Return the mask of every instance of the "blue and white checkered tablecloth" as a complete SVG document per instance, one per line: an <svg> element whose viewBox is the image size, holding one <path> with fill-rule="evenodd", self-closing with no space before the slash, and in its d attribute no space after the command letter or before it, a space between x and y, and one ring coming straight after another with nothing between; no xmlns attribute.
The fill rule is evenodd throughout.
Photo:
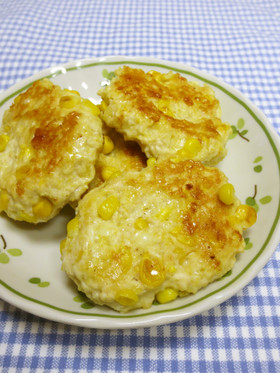
<svg viewBox="0 0 280 373"><path fill-rule="evenodd" d="M280 134L280 0L274 0L59 0L0 0L0 91L5 90L18 81L43 69L77 59L116 55L157 57L167 60L182 62L217 76L241 91L263 111ZM0 300L0 371L4 373L19 372L219 372L280 372L280 245L264 268L251 283L229 300L202 314L177 323L162 326L129 330L96 330L66 325L41 319Z"/></svg>

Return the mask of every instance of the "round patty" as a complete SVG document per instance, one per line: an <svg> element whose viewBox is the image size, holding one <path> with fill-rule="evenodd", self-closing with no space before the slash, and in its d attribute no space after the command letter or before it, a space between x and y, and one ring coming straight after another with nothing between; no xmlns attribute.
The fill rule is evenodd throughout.
<svg viewBox="0 0 280 373"><path fill-rule="evenodd" d="M81 98L78 93L60 88L47 79L34 82L28 90L17 97L9 109L4 113L2 127L0 131L0 160L1 164L0 175L0 210L6 212L8 216L14 219L35 223L47 221L56 215L66 203L77 200L85 191L95 174L94 166L98 153L102 146L102 123L98 115L98 109L89 100Z"/></svg>
<svg viewBox="0 0 280 373"><path fill-rule="evenodd" d="M109 127L113 127L119 132L123 134L126 140L137 141L148 157L158 157L199 160L208 165L213 165L219 162L226 154L225 146L232 127L221 121L221 109L212 89L208 85L203 86L189 81L180 75L171 72L164 74L154 71L146 73L142 70L125 66L116 70L115 75L110 84L98 91L104 102L101 117Z"/></svg>
<svg viewBox="0 0 280 373"><path fill-rule="evenodd" d="M255 218L255 209L242 205L234 195L229 203L222 202L219 195L222 186L228 183L226 176L216 168L209 168L198 162L190 160L175 163L170 160L162 160L139 171L128 171L92 190L79 202L76 217L69 222L67 238L61 244L62 268L84 293L94 302L99 305L105 305L122 312L137 308L149 308L156 298L163 303L166 295L172 293L174 298L196 292L201 288L222 276L232 268L236 259L236 254L243 251L245 245L242 235L243 230L253 223Z"/></svg>

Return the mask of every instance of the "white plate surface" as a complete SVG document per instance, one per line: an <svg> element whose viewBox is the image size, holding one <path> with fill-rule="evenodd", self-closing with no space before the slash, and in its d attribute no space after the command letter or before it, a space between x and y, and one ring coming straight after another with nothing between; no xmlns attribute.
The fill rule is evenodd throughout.
<svg viewBox="0 0 280 373"><path fill-rule="evenodd" d="M198 314L223 302L235 294L252 280L267 262L278 244L280 235L279 219L280 177L279 137L264 115L238 91L212 76L185 65L148 58L109 57L99 59L78 61L45 70L17 84L0 96L0 119L15 97L36 80L47 76L55 83L62 87L79 91L81 96L90 98L95 104L100 102L97 92L101 85L108 83L108 74L120 66L127 65L147 71L156 70L162 72L177 71L190 80L209 84L214 90L222 108L222 119L234 126L234 137L228 141L228 155L218 166L235 186L237 196L243 203L254 204L258 211L258 222L245 233L247 245L245 252L238 256L236 264L229 275L201 290L197 294L182 298L165 305L153 305L151 309L134 311L127 314L120 314L105 307L93 306L77 292L76 288L61 270L59 243L66 235L66 223L73 215L71 208L66 208L54 219L49 223L36 226L20 222L14 222L1 214L0 219L0 295L2 299L28 312L47 319L90 328L103 328L107 329L145 327L175 322Z"/></svg>

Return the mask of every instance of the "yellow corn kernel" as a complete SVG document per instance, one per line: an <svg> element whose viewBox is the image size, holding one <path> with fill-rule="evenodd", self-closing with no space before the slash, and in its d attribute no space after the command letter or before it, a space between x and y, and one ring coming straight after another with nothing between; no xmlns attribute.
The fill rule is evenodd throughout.
<svg viewBox="0 0 280 373"><path fill-rule="evenodd" d="M140 230L142 230L148 227L149 225L148 221L146 219L139 217L139 219L138 217L134 223L134 225L135 229Z"/></svg>
<svg viewBox="0 0 280 373"><path fill-rule="evenodd" d="M235 215L237 219L240 223L244 229L251 227L255 223L257 219L257 215L256 211L252 206L244 205L240 205L237 209Z"/></svg>
<svg viewBox="0 0 280 373"><path fill-rule="evenodd" d="M119 201L117 197L113 196L110 196L102 202L99 206L97 210L99 216L104 220L108 220L112 217L119 207Z"/></svg>
<svg viewBox="0 0 280 373"><path fill-rule="evenodd" d="M120 290L116 295L115 300L119 303L124 306L132 306L138 302L138 297L136 293L133 290L129 289L122 289L124 290Z"/></svg>
<svg viewBox="0 0 280 373"><path fill-rule="evenodd" d="M100 110L104 112L107 107L107 105L105 101L103 99L100 104L98 106Z"/></svg>
<svg viewBox="0 0 280 373"><path fill-rule="evenodd" d="M66 239L63 239L60 243L60 253L62 254L63 251L66 245Z"/></svg>
<svg viewBox="0 0 280 373"><path fill-rule="evenodd" d="M167 220L170 215L171 211L171 208L169 207L165 207L163 208L162 208L156 216L156 217L162 221L163 221Z"/></svg>
<svg viewBox="0 0 280 373"><path fill-rule="evenodd" d="M202 147L202 146L199 140L195 138L189 138L185 143L182 149L178 150L177 153L180 157L185 158L192 158L194 157L201 151Z"/></svg>
<svg viewBox="0 0 280 373"><path fill-rule="evenodd" d="M17 95L19 96L15 97L14 102L16 104L17 104L21 101L22 95Z"/></svg>
<svg viewBox="0 0 280 373"><path fill-rule="evenodd" d="M101 174L103 181L105 181L111 179L111 178L119 176L121 173L117 168L110 166L106 166L101 169Z"/></svg>
<svg viewBox="0 0 280 373"><path fill-rule="evenodd" d="M164 99L162 98L157 100L157 108L166 115L173 117L174 115L173 111L171 110L170 99Z"/></svg>
<svg viewBox="0 0 280 373"><path fill-rule="evenodd" d="M233 185L229 183L226 183L221 186L218 192L218 196L221 202L222 202L227 205L230 205L234 203L235 199L235 190Z"/></svg>
<svg viewBox="0 0 280 373"><path fill-rule="evenodd" d="M21 150L19 154L19 159L24 160L22 161L27 162L32 157L33 151L31 147L25 145L21 145Z"/></svg>
<svg viewBox="0 0 280 373"><path fill-rule="evenodd" d="M121 175L121 172L119 171L118 171L114 172L114 173L110 175L109 179L112 179Z"/></svg>
<svg viewBox="0 0 280 373"><path fill-rule="evenodd" d="M148 75L150 75L156 80L160 82L164 77L164 75L160 73L159 72L154 70L150 70L148 73Z"/></svg>
<svg viewBox="0 0 280 373"><path fill-rule="evenodd" d="M147 161L147 166L149 167L153 166L156 162L156 158L152 157L150 158L148 158Z"/></svg>
<svg viewBox="0 0 280 373"><path fill-rule="evenodd" d="M96 105L88 99L83 99L83 105L90 109L91 113L96 116L98 116L100 113L100 111L97 105Z"/></svg>
<svg viewBox="0 0 280 373"><path fill-rule="evenodd" d="M176 267L175 266L171 266L168 268L168 272L171 273L175 273L176 271Z"/></svg>
<svg viewBox="0 0 280 373"><path fill-rule="evenodd" d="M80 96L80 93L78 91L69 89L64 89L64 91L75 94L79 96Z"/></svg>
<svg viewBox="0 0 280 373"><path fill-rule="evenodd" d="M75 95L68 95L66 96L62 96L60 99L60 100L59 104L61 108L70 109L74 108L80 101L80 98Z"/></svg>
<svg viewBox="0 0 280 373"><path fill-rule="evenodd" d="M139 273L141 282L151 288L154 288L158 286L164 281L165 277L165 270L162 263L160 259L156 257L150 258L148 256L144 256L140 264Z"/></svg>
<svg viewBox="0 0 280 373"><path fill-rule="evenodd" d="M156 296L156 300L160 303L162 304L170 302L174 300L178 297L178 291L172 288L167 288L164 290L159 292Z"/></svg>
<svg viewBox="0 0 280 373"><path fill-rule="evenodd" d="M0 212L7 209L9 201L9 195L6 191L2 190L1 192L0 190Z"/></svg>
<svg viewBox="0 0 280 373"><path fill-rule="evenodd" d="M74 218L68 222L67 227L67 233L69 237L73 237L78 230L79 226L79 221L78 217L76 217Z"/></svg>
<svg viewBox="0 0 280 373"><path fill-rule="evenodd" d="M3 135L5 134L1 135L0 136L0 152L3 152L5 150L8 143L10 139L11 138L7 135Z"/></svg>
<svg viewBox="0 0 280 373"><path fill-rule="evenodd" d="M35 205L32 208L34 216L38 218L46 218L50 216L53 211L53 205L47 198L43 198Z"/></svg>
<svg viewBox="0 0 280 373"><path fill-rule="evenodd" d="M114 148L114 144L110 137L105 135L104 137L103 148L103 152L104 154L108 154L112 152Z"/></svg>

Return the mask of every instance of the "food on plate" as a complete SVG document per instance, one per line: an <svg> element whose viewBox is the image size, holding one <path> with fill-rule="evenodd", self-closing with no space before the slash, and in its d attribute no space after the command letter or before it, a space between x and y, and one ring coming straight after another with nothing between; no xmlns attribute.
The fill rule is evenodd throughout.
<svg viewBox="0 0 280 373"><path fill-rule="evenodd" d="M119 132L123 134L125 139L138 142L147 157L157 158L161 157L170 158L174 157L178 160L192 159L202 162L207 165L216 165L226 154L226 143L232 128L227 124L222 122L220 105L211 88L206 85L202 86L197 83L189 81L177 73L170 72L164 74L153 70L146 73L142 70L125 66L115 70L115 76L109 85L100 89L99 94L103 100L103 110L101 110L101 117L109 127L113 127Z"/></svg>
<svg viewBox="0 0 280 373"><path fill-rule="evenodd" d="M36 223L48 221L58 213L65 204L78 200L87 189L95 174L94 164L102 146L102 122L99 117L99 109L87 99L82 99L77 92L61 88L47 79L34 82L28 90L16 97L12 105L4 113L2 126L0 130L0 209L13 219Z"/></svg>
<svg viewBox="0 0 280 373"><path fill-rule="evenodd" d="M75 218L68 223L66 239L61 242L62 268L77 285L79 290L83 292L97 305L106 305L120 312L125 312L138 308L149 308L155 300L160 303L165 303L186 295L195 293L201 288L226 274L233 266L236 260L236 255L244 250L243 230L255 223L256 213L252 207L241 204L227 178L219 169L205 166L200 162L190 160L180 161L162 158L139 171L127 171L115 178L110 179L88 192L78 204Z"/></svg>
<svg viewBox="0 0 280 373"><path fill-rule="evenodd" d="M146 156L141 150L139 146L136 142L129 141L125 141L122 135L116 132L114 129L103 126L103 146L95 164L96 172L95 178L90 184L91 189L99 185L109 179L118 176L123 172L130 170L140 170L146 166L147 160Z"/></svg>

